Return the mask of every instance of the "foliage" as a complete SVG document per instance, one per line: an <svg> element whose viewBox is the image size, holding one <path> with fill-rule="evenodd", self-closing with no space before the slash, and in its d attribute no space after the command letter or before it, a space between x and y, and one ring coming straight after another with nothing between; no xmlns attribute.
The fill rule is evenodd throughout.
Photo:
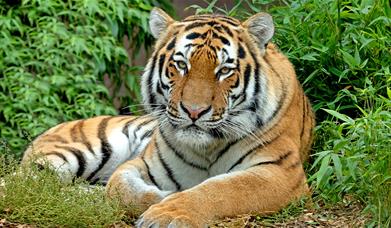
<svg viewBox="0 0 391 228"><path fill-rule="evenodd" d="M332 110L324 110L334 117L332 120L322 122L317 131L320 138L315 150L320 152L315 154L316 159L312 165L311 171L314 172L310 180L316 189L321 198L327 201L336 202L340 201L345 195L352 195L366 204L366 210L377 216L373 219L379 224L387 224L391 226L391 155L389 142L391 137L391 92L388 98L380 97L376 99L376 103L377 108L367 111L362 109L362 117L353 119L348 116Z"/></svg>
<svg viewBox="0 0 391 228"><path fill-rule="evenodd" d="M33 167L20 167L14 162L6 161L5 157L0 156L0 175L2 184L0 186L0 217L5 219L11 221L33 225L40 227L106 227L120 221L124 215L124 208L121 207L118 200L110 200L105 197L105 192L103 187L99 187L92 188L85 183L80 182L72 183L63 183L54 172L50 172L49 169L38 171Z"/></svg>
<svg viewBox="0 0 391 228"><path fill-rule="evenodd" d="M24 0L22 1L0 1L0 141L0 154L10 152L19 155L21 151L29 140L49 127L65 121L97 115L117 113L109 101L108 91L103 82L105 74L114 83L112 98L118 97L117 92L121 85L133 92L125 99L120 100L124 106L137 102L138 77L134 74L140 68L132 65L132 61L142 46L149 47L153 39L148 31L147 21L153 4L161 3L164 8L170 8L167 0L153 1L146 0L130 1L121 0L109 1L54 1ZM123 43L124 36L131 40L130 47L132 54L128 56Z"/></svg>
<svg viewBox="0 0 391 228"><path fill-rule="evenodd" d="M391 9L388 0L369 0L351 1L315 0L309 1L293 0L287 5L273 7L269 11L275 18L277 25L275 40L279 46L288 56L295 66L297 73L305 88L307 93L314 105L319 121L324 119L329 115L319 109L323 108L337 110L348 115L353 118L362 115L358 107L366 107L372 98L368 96L350 96L356 93L365 93L366 88L370 86L375 89L375 93L386 95L386 85L390 86L391 80L390 66L391 62L391 53L389 49L391 42Z"/></svg>

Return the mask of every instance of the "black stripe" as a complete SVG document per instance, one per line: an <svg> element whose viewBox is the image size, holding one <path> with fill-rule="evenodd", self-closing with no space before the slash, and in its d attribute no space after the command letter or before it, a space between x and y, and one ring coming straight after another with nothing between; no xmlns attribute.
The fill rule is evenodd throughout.
<svg viewBox="0 0 391 228"><path fill-rule="evenodd" d="M68 160L65 156L65 155L60 152L56 151L51 151L53 152L46 153L45 156L54 155L59 157L63 160L68 163Z"/></svg>
<svg viewBox="0 0 391 228"><path fill-rule="evenodd" d="M252 69L250 64L247 64L245 69L244 76L244 88L243 90L245 91L247 89L251 75L251 73Z"/></svg>
<svg viewBox="0 0 391 228"><path fill-rule="evenodd" d="M294 152L290 151L289 151L285 154L281 155L278 159L274 160L260 162L253 165L251 167L262 165L270 165L268 164L277 165L281 165L282 162Z"/></svg>
<svg viewBox="0 0 391 228"><path fill-rule="evenodd" d="M228 58L225 63L233 63L234 61L234 59L232 58Z"/></svg>
<svg viewBox="0 0 391 228"><path fill-rule="evenodd" d="M238 165L242 163L245 158L254 152L256 152L258 149L266 147L268 145L278 138L281 135L276 135L276 136L268 141L264 142L261 143L256 146L248 151L243 155L229 168L227 172L229 172L233 169Z"/></svg>
<svg viewBox="0 0 391 228"><path fill-rule="evenodd" d="M163 67L166 56L165 54L161 54L159 57L159 69L158 67L159 71L158 72L160 77L162 76L163 72Z"/></svg>
<svg viewBox="0 0 391 228"><path fill-rule="evenodd" d="M259 70L260 66L256 57L254 53L250 50L250 53L255 63L254 74L255 85L254 87L253 98L254 112L259 109L258 98L259 97L258 94L263 91L260 91L260 84L259 80L260 80ZM262 126L257 126L260 127Z"/></svg>
<svg viewBox="0 0 391 228"><path fill-rule="evenodd" d="M223 130L222 132L220 129L216 128L212 128L208 130L208 132L213 138L222 139L224 136Z"/></svg>
<svg viewBox="0 0 391 228"><path fill-rule="evenodd" d="M142 141L146 140L146 138L150 138L152 135L154 131L155 130L149 130L151 131L146 131L140 138L140 143L135 147L134 152L137 152L141 146L142 145Z"/></svg>
<svg viewBox="0 0 391 228"><path fill-rule="evenodd" d="M216 26L213 27L214 31L216 31L220 33L223 33L223 31L220 25Z"/></svg>
<svg viewBox="0 0 391 228"><path fill-rule="evenodd" d="M300 138L301 140L304 134L305 124L307 110L306 98L303 92L302 97L302 103L303 107L302 112L303 112L302 117L302 126L300 136Z"/></svg>
<svg viewBox="0 0 391 228"><path fill-rule="evenodd" d="M115 118L113 117L107 117L103 119L98 126L98 137L100 140L101 144L102 158L99 165L97 169L92 172L88 177L87 180L91 180L104 166L110 158L112 153L112 148L108 141L106 133L107 126L110 119Z"/></svg>
<svg viewBox="0 0 391 228"><path fill-rule="evenodd" d="M151 137L154 132L154 128L153 130L147 131L140 137L140 141L146 140L144 139L147 138Z"/></svg>
<svg viewBox="0 0 391 228"><path fill-rule="evenodd" d="M167 175L171 181L175 184L176 188L177 191L181 190L181 186L176 180L173 175L173 171L172 170L165 161L161 155L160 150L158 146L158 142L157 144L156 139L155 137L156 154L157 152L159 160L162 164L162 165L166 171Z"/></svg>
<svg viewBox="0 0 391 228"><path fill-rule="evenodd" d="M231 146L235 145L235 144L240 141L238 140L234 141L233 141L227 144L223 149L219 151L217 156L213 162L211 162L210 166L209 164L209 169L215 164L216 164L221 157L231 148Z"/></svg>
<svg viewBox="0 0 391 228"><path fill-rule="evenodd" d="M160 95L164 96L163 90L161 85L161 81L159 80L157 84L157 93L162 94Z"/></svg>
<svg viewBox="0 0 391 228"><path fill-rule="evenodd" d="M268 61L267 58L264 58L265 62L269 65L271 69L278 77L280 81L282 89L282 94L279 100L277 108L274 110L272 116L265 122L268 122L276 116L279 112L282 107L286 97L286 91L284 87L283 81L281 77L274 68Z"/></svg>
<svg viewBox="0 0 391 228"><path fill-rule="evenodd" d="M194 168L201 169L199 170L207 171L207 167L202 167L204 166L199 165L187 160L182 153L175 149L173 146L167 139L161 131L159 127L159 132L165 144L168 146L170 150L174 152L175 155L179 158L186 164Z"/></svg>
<svg viewBox="0 0 391 228"><path fill-rule="evenodd" d="M78 142L84 144L91 153L95 155L95 153L93 149L92 148L91 144L88 139L83 130L84 125L85 121L86 120L81 120L77 125L78 126L77 128L79 132L80 136L80 138L74 138L74 142ZM77 134L76 131L75 133ZM76 125L74 126L76 127Z"/></svg>
<svg viewBox="0 0 391 228"><path fill-rule="evenodd" d="M154 121L156 119L151 118L151 119L145 121L139 124L138 125L133 132L134 139L135 138L137 138L137 134L136 136L137 130L138 132L141 128Z"/></svg>
<svg viewBox="0 0 391 228"><path fill-rule="evenodd" d="M169 51L172 50L175 46L176 41L176 37L174 37L169 43L166 48L168 52Z"/></svg>
<svg viewBox="0 0 391 228"><path fill-rule="evenodd" d="M72 127L70 131L71 139L73 142L80 141L79 139L78 141L78 132L81 130L79 130L82 124L83 124L83 120L80 120L76 122L76 124Z"/></svg>
<svg viewBox="0 0 391 228"><path fill-rule="evenodd" d="M165 91L169 90L170 86L169 88L169 85L167 85L161 81L160 81L162 89L167 90ZM166 73L168 76L167 72Z"/></svg>
<svg viewBox="0 0 391 228"><path fill-rule="evenodd" d="M196 22L192 23L186 26L184 30L185 31L187 31L197 27L201 27L206 25L206 22Z"/></svg>
<svg viewBox="0 0 391 228"><path fill-rule="evenodd" d="M163 189L159 186L154 177L150 171L150 167L149 166L145 160L143 156L142 158L141 158L145 165L147 169L147 174L152 183L160 190L161 190Z"/></svg>
<svg viewBox="0 0 391 228"><path fill-rule="evenodd" d="M231 30L226 26L222 24L219 25L225 30L225 31L229 36L233 37L233 34Z"/></svg>
<svg viewBox="0 0 391 228"><path fill-rule="evenodd" d="M63 123L58 126L57 127L51 134L57 133L59 131L67 125L67 123Z"/></svg>
<svg viewBox="0 0 391 228"><path fill-rule="evenodd" d="M186 39L192 40L200 37L202 35L200 33L194 32L189 34L186 36Z"/></svg>
<svg viewBox="0 0 391 228"><path fill-rule="evenodd" d="M229 43L228 39L224 38L226 37L221 36L217 37L226 45L230 45L230 41Z"/></svg>
<svg viewBox="0 0 391 228"><path fill-rule="evenodd" d="M83 152L80 150L76 148L68 146L64 146L56 145L55 147L57 148L66 150L70 152L76 157L78 162L78 167L79 165L76 175L77 177L81 177L84 173L86 168L86 160L83 155Z"/></svg>
<svg viewBox="0 0 391 228"><path fill-rule="evenodd" d="M125 123L124 128L123 126L122 132L125 136L126 135L127 138L129 138L129 133L128 129L131 124L135 121L141 117L139 116L140 117L136 117L132 119Z"/></svg>
<svg viewBox="0 0 391 228"><path fill-rule="evenodd" d="M219 18L222 18L233 22L234 23L238 24L239 26L240 22L236 19L225 15L218 15Z"/></svg>
<svg viewBox="0 0 391 228"><path fill-rule="evenodd" d="M63 144L69 143L66 139L59 135L45 135L45 137L44 135L40 141L47 142L56 142L65 143Z"/></svg>
<svg viewBox="0 0 391 228"><path fill-rule="evenodd" d="M219 34L213 33L212 37L216 39L220 39L222 43L229 46L230 44L229 40L222 36L217 35Z"/></svg>
<svg viewBox="0 0 391 228"><path fill-rule="evenodd" d="M234 85L230 86L231 89L235 89L235 88L239 87L240 83L238 82L240 82L238 77L237 76L237 80L236 80Z"/></svg>
<svg viewBox="0 0 391 228"><path fill-rule="evenodd" d="M226 17L222 18L222 17L218 19L220 19L220 20L229 24L236 27L239 26L239 23L228 18L224 18Z"/></svg>
<svg viewBox="0 0 391 228"><path fill-rule="evenodd" d="M212 20L213 21L208 21L207 24L208 25L212 27L213 27L218 24L216 21Z"/></svg>
<svg viewBox="0 0 391 228"><path fill-rule="evenodd" d="M246 53L242 45L240 44L239 43L238 53L238 57L242 59L244 59L246 57Z"/></svg>
<svg viewBox="0 0 391 228"><path fill-rule="evenodd" d="M244 85L242 95L243 99L242 100L239 104L236 105L238 105L245 101L247 96L246 91L248 87L249 82L251 75L251 73L252 69L250 64L247 64L244 72Z"/></svg>
<svg viewBox="0 0 391 228"><path fill-rule="evenodd" d="M147 86L149 89L148 93L149 95L149 103L151 104L155 104L156 102L156 98L155 100L154 94L152 90L153 90L152 79L154 74L156 62L157 62L157 53L156 53L153 58L152 61L150 72L147 79ZM151 109L153 107L152 105Z"/></svg>

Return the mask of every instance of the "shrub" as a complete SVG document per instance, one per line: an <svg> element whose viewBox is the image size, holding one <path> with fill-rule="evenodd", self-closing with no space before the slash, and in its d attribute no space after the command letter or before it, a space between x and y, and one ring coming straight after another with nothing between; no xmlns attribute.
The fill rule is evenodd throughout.
<svg viewBox="0 0 391 228"><path fill-rule="evenodd" d="M116 93L110 97L106 88L103 83L104 75L108 75L114 85L113 91L118 91L121 85L136 92L120 100L124 106L137 101L137 78L134 71L140 69L132 65L132 61L142 46L149 47L152 41L147 29L148 13L152 5L160 2L165 9L170 8L167 0L153 1L146 0L134 1L117 0L113 1L61 1L49 0L45 1L31 0L21 1L0 1L0 141L0 153L11 153L19 155L26 144L33 137L52 126L65 121L97 115L117 113L111 103L109 98L117 97ZM133 52L129 57L123 46L123 38L129 37L131 41L130 46Z"/></svg>
<svg viewBox="0 0 391 228"><path fill-rule="evenodd" d="M352 96L352 94L365 94L368 87L372 87L377 94L386 95L386 86L391 84L390 66L391 62L391 53L389 49L391 42L391 11L389 0L381 0L340 1L326 0L313 0L309 1L297 0L290 0L287 5L273 7L269 10L276 20L277 26L275 41L288 56L295 66L297 73L305 88L307 93L314 105L319 120L324 120L329 115L321 110L321 108L337 110L348 115L353 118L362 115L358 107L365 107L373 98L366 96Z"/></svg>
<svg viewBox="0 0 391 228"><path fill-rule="evenodd" d="M376 108L372 110L368 110L361 109L361 117L353 119L348 116L332 110L324 110L334 117L327 121L323 121L317 128L317 134L319 138L314 150L317 152L314 156L316 158L309 173L313 173L309 181L315 189L319 198L327 202L337 203L347 195L352 196L362 202L367 207L363 210L369 212L373 215L373 225L382 223L384 227L389 227L391 222L391 156L389 143L391 136L391 90L387 98L383 97L378 97L375 101Z"/></svg>

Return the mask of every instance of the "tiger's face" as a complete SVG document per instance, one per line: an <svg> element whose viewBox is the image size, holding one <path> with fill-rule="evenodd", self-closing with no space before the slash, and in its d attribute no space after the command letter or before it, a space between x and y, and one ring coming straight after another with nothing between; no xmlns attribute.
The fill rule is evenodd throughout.
<svg viewBox="0 0 391 228"><path fill-rule="evenodd" d="M258 58L262 56L265 45L272 35L273 31L272 21L269 15L263 14L257 18L250 18L248 22L243 23L231 17L208 15L192 16L180 22L173 21L169 16L160 10L154 10L151 14L150 25L153 35L158 39L154 54L147 66L143 79L142 87L144 102L151 111L158 112L161 119L161 125L175 129L176 137L188 142L207 145L217 138L236 138L251 133L249 126L255 126L262 121L259 110L263 100L260 91L266 87L266 78L262 76ZM262 35L261 39L256 38L261 31ZM248 30L252 27L258 32Z"/></svg>

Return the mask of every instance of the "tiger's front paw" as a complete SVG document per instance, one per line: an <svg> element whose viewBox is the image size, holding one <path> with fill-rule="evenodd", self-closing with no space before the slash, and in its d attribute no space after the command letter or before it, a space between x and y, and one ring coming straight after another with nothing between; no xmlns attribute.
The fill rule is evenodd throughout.
<svg viewBox="0 0 391 228"><path fill-rule="evenodd" d="M146 211L143 214L139 219L136 226L139 228L158 228L156 227L164 228L168 227L173 228L179 228L186 227L190 228L206 227L206 223L202 219L202 215L200 215L194 207L186 207L186 203L184 204L177 200L172 200L170 201L164 201L160 203L153 205Z"/></svg>

